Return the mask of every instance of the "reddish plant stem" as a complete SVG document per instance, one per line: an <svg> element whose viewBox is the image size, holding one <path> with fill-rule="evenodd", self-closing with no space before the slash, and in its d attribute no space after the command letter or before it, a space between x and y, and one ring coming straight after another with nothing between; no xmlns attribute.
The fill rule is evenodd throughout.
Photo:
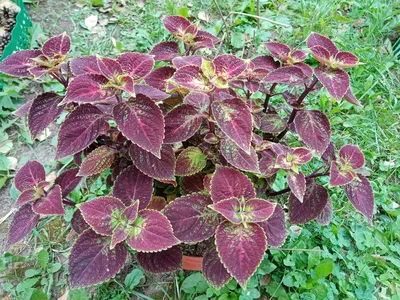
<svg viewBox="0 0 400 300"><path fill-rule="evenodd" d="M72 206L76 206L74 205L78 204L66 198L65 198L62 200L65 205Z"/></svg>
<svg viewBox="0 0 400 300"><path fill-rule="evenodd" d="M306 181L310 181L312 179L319 177L328 176L329 174L329 168L326 172L316 173L314 173L306 177L305 176ZM283 194L291 191L289 187L280 191L274 192L268 192L267 191L266 196L275 196Z"/></svg>
<svg viewBox="0 0 400 300"><path fill-rule="evenodd" d="M264 113L267 113L268 109L269 103L270 98L273 96L272 94L274 90L277 85L277 83L273 83L270 89L268 94L266 96L264 104Z"/></svg>
<svg viewBox="0 0 400 300"><path fill-rule="evenodd" d="M319 79L315 78L314 79L310 85L305 89L298 99L296 103L297 105L301 105L303 101L310 92L314 90L315 85L317 84L318 80ZM292 123L294 120L296 115L299 110L294 108L289 118L287 123L288 125ZM287 128L279 134L276 139L277 143L278 142L284 137L288 130L288 128Z"/></svg>

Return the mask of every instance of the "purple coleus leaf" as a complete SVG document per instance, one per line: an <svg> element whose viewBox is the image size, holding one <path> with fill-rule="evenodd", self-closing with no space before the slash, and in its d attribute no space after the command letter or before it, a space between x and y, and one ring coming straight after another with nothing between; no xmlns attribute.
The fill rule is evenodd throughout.
<svg viewBox="0 0 400 300"><path fill-rule="evenodd" d="M58 185L54 185L47 193L47 195L41 197L33 203L32 208L35 213L42 215L64 215L65 211L62 202L62 196L61 187Z"/></svg>
<svg viewBox="0 0 400 300"><path fill-rule="evenodd" d="M209 207L223 216L230 222L235 224L239 224L243 222L244 221L244 217L242 215L242 204L238 198L234 197L231 198L222 200L209 206Z"/></svg>
<svg viewBox="0 0 400 300"><path fill-rule="evenodd" d="M262 175L270 176L278 172L280 170L277 168L275 168L276 164L276 154L271 150L267 150L263 152L263 155L259 162L259 169Z"/></svg>
<svg viewBox="0 0 400 300"><path fill-rule="evenodd" d="M79 168L74 168L65 171L62 173L56 178L54 183L60 186L62 191L62 196L63 198L67 196L77 187L80 182L82 178L77 175L79 171Z"/></svg>
<svg viewBox="0 0 400 300"><path fill-rule="evenodd" d="M184 99L183 103L187 105L189 105L195 108L199 113L203 113L208 112L208 111L210 104L210 98L207 94L199 92L190 92Z"/></svg>
<svg viewBox="0 0 400 300"><path fill-rule="evenodd" d="M135 80L143 78L151 72L154 66L154 58L150 55L133 52L128 53L124 53L119 56L117 60L121 66L123 71L133 78Z"/></svg>
<svg viewBox="0 0 400 300"><path fill-rule="evenodd" d="M320 157L325 151L330 143L331 132L330 125L328 118L320 111L316 110L303 110L298 112L294 121L295 126L296 130L302 141L310 148L315 151Z"/></svg>
<svg viewBox="0 0 400 300"><path fill-rule="evenodd" d="M101 173L107 169L110 168L114 160L116 153L117 153L115 149L103 145L97 148L88 154L83 161L80 167L79 171L78 176L89 176Z"/></svg>
<svg viewBox="0 0 400 300"><path fill-rule="evenodd" d="M153 179L149 177L141 172L134 166L130 166L123 171L121 173L117 178L114 184L113 195L122 201L126 206L130 206L134 201L139 200L139 209L141 210L147 207L151 199L152 192L153 188Z"/></svg>
<svg viewBox="0 0 400 300"><path fill-rule="evenodd" d="M219 257L215 247L208 249L204 255L202 263L202 272L205 278L214 288L219 289L230 281L231 276L222 263Z"/></svg>
<svg viewBox="0 0 400 300"><path fill-rule="evenodd" d="M53 37L48 40L43 44L42 49L43 54L47 56L48 58L52 58L56 59L67 55L70 50L71 44L71 40L69 36L65 33L60 34L60 35Z"/></svg>
<svg viewBox="0 0 400 300"><path fill-rule="evenodd" d="M197 132L200 127L202 123L203 117L193 106L186 104L182 104L169 112L165 117L165 136L164 143L174 143L184 141L191 137Z"/></svg>
<svg viewBox="0 0 400 300"><path fill-rule="evenodd" d="M275 83L287 84L292 85L297 85L305 83L308 79L309 77L303 72L301 68L294 66L288 66L286 67L282 67L272 71L263 79L264 82Z"/></svg>
<svg viewBox="0 0 400 300"><path fill-rule="evenodd" d="M67 91L63 103L76 102L89 103L100 102L105 101L114 96L115 89L105 86L109 81L105 76L97 74L83 74L73 79L68 86Z"/></svg>
<svg viewBox="0 0 400 300"><path fill-rule="evenodd" d="M291 50L287 45L281 43L275 42L265 42L267 43L263 43L263 44L269 51L272 55L280 60L285 61L286 61L290 58L289 57Z"/></svg>
<svg viewBox="0 0 400 300"><path fill-rule="evenodd" d="M193 91L205 92L209 92L213 89L212 85L201 69L202 68L192 65L188 65L178 69L173 75L172 80L178 85Z"/></svg>
<svg viewBox="0 0 400 300"><path fill-rule="evenodd" d="M324 208L321 213L320 213L316 219L317 223L322 226L326 226L327 225L331 222L332 216L332 201L329 197L328 200Z"/></svg>
<svg viewBox="0 0 400 300"><path fill-rule="evenodd" d="M338 162L332 161L330 167L330 176L329 185L332 187L345 185L349 183L354 179L356 175L350 167L350 169L345 166L342 166L337 163Z"/></svg>
<svg viewBox="0 0 400 300"><path fill-rule="evenodd" d="M188 147L181 152L177 158L176 162L175 175L178 176L189 176L198 173L206 167L207 157L203 153L198 147Z"/></svg>
<svg viewBox="0 0 400 300"><path fill-rule="evenodd" d="M70 66L72 73L76 76L82 75L85 74L101 74L101 72L98 66L97 61L97 57L93 55L92 56L82 57L73 58L70 62Z"/></svg>
<svg viewBox="0 0 400 300"><path fill-rule="evenodd" d="M263 199L250 199L245 202L244 211L245 222L257 223L264 222L268 220L273 214L275 210L277 204Z"/></svg>
<svg viewBox="0 0 400 300"><path fill-rule="evenodd" d="M79 209L77 209L74 213L71 220L71 225L74 231L79 234L83 233L85 230L90 229L90 227L85 221Z"/></svg>
<svg viewBox="0 0 400 300"><path fill-rule="evenodd" d="M24 115L28 114L31 107L34 99L31 100L25 103L16 110L13 113L14 116L19 117L26 116Z"/></svg>
<svg viewBox="0 0 400 300"><path fill-rule="evenodd" d="M335 44L328 38L319 34L313 32L308 36L307 41L307 45L310 49L316 46L319 46L325 48L329 53L329 54L333 56L337 54L339 51Z"/></svg>
<svg viewBox="0 0 400 300"><path fill-rule="evenodd" d="M187 176L183 177L181 182L181 186L185 194L187 194L204 191L205 187L203 181L204 181L205 175L200 173L191 176Z"/></svg>
<svg viewBox="0 0 400 300"><path fill-rule="evenodd" d="M116 218L116 221L112 220L111 222L113 226L113 231L112 235L110 248L112 249L118 244L122 242L127 239L129 235L133 234L134 229L133 225L138 216L138 210L139 202L135 201L131 206L125 208L123 212L120 215L120 219Z"/></svg>
<svg viewBox="0 0 400 300"><path fill-rule="evenodd" d="M176 69L172 67L168 66L164 66L154 70L144 78L145 82L149 85L160 90L161 90L165 91L167 86L167 81L173 76L176 71Z"/></svg>
<svg viewBox="0 0 400 300"><path fill-rule="evenodd" d="M29 69L36 63L32 59L42 55L42 51L38 50L23 50L12 54L4 59L0 64L0 72L13 76L18 77L26 77L31 76Z"/></svg>
<svg viewBox="0 0 400 300"><path fill-rule="evenodd" d="M195 193L189 195L183 196L174 200L164 209L164 213L171 223L175 236L183 242L190 243L195 243L203 241L213 236L219 223L217 214L208 208L208 205L212 204L211 198L205 194Z"/></svg>
<svg viewBox="0 0 400 300"><path fill-rule="evenodd" d="M158 158L152 154L142 149L133 143L130 148L130 155L132 160L137 168L146 175L159 181L170 183L175 183L175 155L172 147L166 144L162 145L161 152L161 158Z"/></svg>
<svg viewBox="0 0 400 300"><path fill-rule="evenodd" d="M355 178L352 182L348 184L344 187L346 195L355 208L365 216L367 217L370 222L372 221L374 206L374 196L372 187L368 180L365 176L358 174L358 178Z"/></svg>
<svg viewBox="0 0 400 300"><path fill-rule="evenodd" d="M30 233L34 228L38 222L39 218L39 215L33 212L31 204L26 204L20 208L15 214L10 224L9 228L7 246L10 246L20 241Z"/></svg>
<svg viewBox="0 0 400 300"><path fill-rule="evenodd" d="M361 104L355 96L352 91L351 87L350 86L346 93L343 97L344 99L350 103L351 103L358 106L362 106Z"/></svg>
<svg viewBox="0 0 400 300"><path fill-rule="evenodd" d="M176 36L176 35L180 35L184 33L187 28L191 25L190 21L183 17L179 16L167 16L163 18L163 24L166 29L172 34Z"/></svg>
<svg viewBox="0 0 400 300"><path fill-rule="evenodd" d="M228 138L221 140L220 145L220 149L222 156L226 159L228 163L237 168L244 171L254 172L256 173L259 171L258 166L258 159L257 154L253 147L250 147L250 153L247 153L237 146L237 144Z"/></svg>
<svg viewBox="0 0 400 300"><path fill-rule="evenodd" d="M154 253L150 253L138 252L137 255L137 259L140 266L145 270L152 273L167 273L175 271L181 268L183 254L180 246L174 246L169 249Z"/></svg>
<svg viewBox="0 0 400 300"><path fill-rule="evenodd" d="M119 75L120 77L123 73L122 67L118 61L105 57L97 56L97 62L99 69L104 76L108 79L110 80L114 80L118 78Z"/></svg>
<svg viewBox="0 0 400 300"><path fill-rule="evenodd" d="M17 173L14 180L15 187L21 192L31 189L37 186L41 182L45 180L46 175L44 167L40 163L36 161L28 161Z"/></svg>
<svg viewBox="0 0 400 300"><path fill-rule="evenodd" d="M314 69L315 75L327 90L331 96L338 100L345 96L346 93L350 87L350 80L349 76L345 71L341 70L330 70L332 69L325 70L320 67Z"/></svg>
<svg viewBox="0 0 400 300"><path fill-rule="evenodd" d="M172 60L173 65L178 69L184 67L184 66L193 65L201 68L203 60L209 61L211 60L207 58L199 55L195 55L193 56L181 56L177 57Z"/></svg>
<svg viewBox="0 0 400 300"><path fill-rule="evenodd" d="M333 59L333 61L332 63L334 68L351 68L357 66L357 65L359 62L359 60L357 56L352 53L348 52L338 52Z"/></svg>
<svg viewBox="0 0 400 300"><path fill-rule="evenodd" d="M129 246L140 252L158 252L162 250L165 250L179 243L179 240L174 236L171 224L167 218L158 211L150 210L141 210L138 214L138 216L132 226L133 228L126 240Z"/></svg>
<svg viewBox="0 0 400 300"><path fill-rule="evenodd" d="M85 104L80 106L68 115L61 127L58 137L58 141L56 159L77 153L84 149L94 141L102 132L106 131L109 127L102 112L97 108L89 104Z"/></svg>
<svg viewBox="0 0 400 300"><path fill-rule="evenodd" d="M40 197L43 190L42 189L38 191L36 191L38 190L33 188L33 189L24 190L19 196L17 200L14 204L13 207L16 208L20 206L29 202L31 202L39 198Z"/></svg>
<svg viewBox="0 0 400 300"><path fill-rule="evenodd" d="M288 233L287 232L286 228L284 212L281 206L277 204L273 213L268 219L267 221L257 224L262 227L265 232L267 237L267 241L268 245L276 247L280 246L284 243Z"/></svg>
<svg viewBox="0 0 400 300"><path fill-rule="evenodd" d="M140 147L160 158L160 151L164 136L164 118L160 109L151 99L143 95L139 94L135 99L131 98L128 102L123 102L116 105L113 110L114 119L119 129L127 138Z"/></svg>
<svg viewBox="0 0 400 300"><path fill-rule="evenodd" d="M155 61L170 61L174 59L175 57L179 57L181 55L180 52L178 43L172 41L168 41L166 42L162 42L158 44L153 47L149 54L153 56Z"/></svg>
<svg viewBox="0 0 400 300"><path fill-rule="evenodd" d="M196 37L201 38L207 38L211 40L213 44L214 45L220 42L220 39L214 35L206 31L202 30L198 30Z"/></svg>
<svg viewBox="0 0 400 300"><path fill-rule="evenodd" d="M318 217L325 207L329 197L328 192L324 187L313 182L311 184L307 185L307 187L303 202L300 202L292 192L289 198L289 219L292 224L304 224Z"/></svg>
<svg viewBox="0 0 400 300"><path fill-rule="evenodd" d="M213 61L213 63L215 67L215 73L217 77L221 77L225 80L228 79L232 79L239 76L241 74L245 71L248 65L245 61L233 55L227 54L223 54L225 55L220 55L216 57Z"/></svg>
<svg viewBox="0 0 400 300"><path fill-rule="evenodd" d="M128 254L126 246L122 244L118 244L114 249L110 249L110 237L102 236L89 229L83 232L79 237L73 246L71 252L69 259L69 264L68 268L70 276L70 284L71 288L79 288L101 283L110 279L116 275L122 268L125 264Z"/></svg>
<svg viewBox="0 0 400 300"><path fill-rule="evenodd" d="M122 213L125 209L125 205L117 198L109 196L103 196L81 204L79 208L85 221L90 225L93 230L99 234L112 236L113 230L113 223L112 225L113 214L117 214L116 212Z"/></svg>
<svg viewBox="0 0 400 300"><path fill-rule="evenodd" d="M250 145L252 134L252 118L250 110L248 106L241 99L237 98L233 98L222 101L214 101L211 106L213 114L220 129L242 149L246 152L250 152Z"/></svg>
<svg viewBox="0 0 400 300"><path fill-rule="evenodd" d="M354 170L361 168L364 166L365 160L364 156L362 152L357 146L351 145L344 145L339 151L340 164L345 165L350 167Z"/></svg>
<svg viewBox="0 0 400 300"><path fill-rule="evenodd" d="M165 100L166 99L170 97L170 95L160 90L153 87L147 85L135 84L134 89L136 95L141 94L146 96L152 100L157 101Z"/></svg>
<svg viewBox="0 0 400 300"><path fill-rule="evenodd" d="M264 132L269 133L279 133L283 131L286 127L286 123L282 118L275 114L268 114L266 115L265 115L261 118L260 123L259 129Z"/></svg>
<svg viewBox="0 0 400 300"><path fill-rule="evenodd" d="M223 264L231 275L237 280L243 289L246 289L247 282L251 276L252 276L263 259L267 244L265 234L262 228L256 224L247 224L247 226L233 224L226 221L219 225L216 234L216 245L219 256Z"/></svg>
<svg viewBox="0 0 400 300"><path fill-rule="evenodd" d="M167 204L167 203L164 197L158 196L152 196L150 201L146 208L149 209L160 211L162 211L165 207Z"/></svg>
<svg viewBox="0 0 400 300"><path fill-rule="evenodd" d="M63 100L63 96L59 96L54 92L47 92L40 95L33 100L28 116L28 123L29 129L33 138L37 136L41 133L60 115L63 110L63 107L57 105Z"/></svg>
<svg viewBox="0 0 400 300"><path fill-rule="evenodd" d="M336 160L335 150L334 146L332 142L330 142L327 148L323 154L322 154L321 158L324 162L325 164L330 165L331 162L335 160Z"/></svg>
<svg viewBox="0 0 400 300"><path fill-rule="evenodd" d="M288 171L287 174L287 180L289 187L291 191L297 199L301 202L303 202L303 200L306 190L306 180L304 174L301 172L296 173L292 171Z"/></svg>
<svg viewBox="0 0 400 300"><path fill-rule="evenodd" d="M256 194L252 183L249 178L240 172L234 169L227 167L218 167L215 172L212 179L211 184L211 194L213 202L216 203L222 200L227 199L234 197L241 199L241 198L248 199L255 198Z"/></svg>

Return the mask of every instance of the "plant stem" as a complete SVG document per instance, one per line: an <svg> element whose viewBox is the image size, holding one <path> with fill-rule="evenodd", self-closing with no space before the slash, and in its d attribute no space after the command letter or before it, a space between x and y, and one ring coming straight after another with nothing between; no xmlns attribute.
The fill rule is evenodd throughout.
<svg viewBox="0 0 400 300"><path fill-rule="evenodd" d="M318 81L317 77L316 79L315 77L314 79L310 85L305 89L298 99L296 103L297 105L301 105L303 101L306 97L314 88ZM289 118L287 123L288 125L292 123L293 122L298 111L298 109L294 108L293 108L292 112ZM284 137L288 130L288 128L287 128L279 134L276 139L278 143L283 137Z"/></svg>
<svg viewBox="0 0 400 300"><path fill-rule="evenodd" d="M325 252L325 251L317 249L313 249L297 248L278 248L272 247L270 248L269 249L269 250L273 250L290 251L295 251L312 252L321 252L321 253Z"/></svg>
<svg viewBox="0 0 400 300"><path fill-rule="evenodd" d="M270 88L269 92L266 96L264 104L264 113L267 113L268 109L269 101L272 96L272 94L274 90L277 85L277 83L273 83L271 87Z"/></svg>
<svg viewBox="0 0 400 300"><path fill-rule="evenodd" d="M230 14L244 15L245 16L257 18L271 23L285 27L289 27L290 25L285 24L275 21L272 20L264 17L256 16L258 15L253 15L245 13L237 12L230 12ZM214 1L215 3L215 0Z"/></svg>
<svg viewBox="0 0 400 300"><path fill-rule="evenodd" d="M227 24L224 16L221 10L217 0L213 0L213 1L217 8L221 18L222 18L225 28L226 32L226 36L228 39L229 33L229 28ZM218 35L221 30L218 30L220 31L216 34Z"/></svg>
<svg viewBox="0 0 400 300"><path fill-rule="evenodd" d="M67 205L72 206L76 206L74 205L78 204L66 198L64 198L63 201L64 204Z"/></svg>

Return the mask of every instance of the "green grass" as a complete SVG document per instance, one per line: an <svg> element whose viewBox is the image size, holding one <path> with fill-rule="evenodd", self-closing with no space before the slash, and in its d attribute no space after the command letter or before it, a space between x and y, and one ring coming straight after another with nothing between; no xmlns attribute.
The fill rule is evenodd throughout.
<svg viewBox="0 0 400 300"><path fill-rule="evenodd" d="M400 61L393 54L392 45L399 34L400 0L375 1L371 0L348 1L328 0L315 0L261 1L261 16L291 25L287 28L261 20L259 30L257 19L230 14L234 12L257 13L256 1L218 1L223 15L228 16L229 35L227 35L215 3L209 0L195 1L189 6L187 1L147 1L144 8L139 7L136 1L126 0L127 6L122 8L116 4L110 5L111 10L105 14L90 5L77 9L69 2L63 4L65 11L55 16L49 28L45 17L52 17L56 12L45 12L41 26L46 34L57 33L57 23L68 15L74 25L70 33L76 46L73 50L73 55L77 56L90 54L113 55L126 51L149 51L156 42L171 38L162 27L160 19L163 15L179 14L197 17L200 11L210 16L210 22L201 22L204 28L225 37L222 50L247 58L259 54L268 53L260 43L271 40L282 41L294 46L302 43L312 30L331 37L343 51L353 51L365 64L350 71L353 91L364 106L356 107L344 102L338 103L332 100L324 90L307 99L311 106L321 109L328 115L332 126L334 143L339 147L347 143L357 144L364 151L376 201L376 212L373 225L368 224L364 218L354 210L340 188L331 190L330 195L333 201L334 215L332 222L329 226L322 227L313 222L299 228L290 226L290 235L284 247L290 249L313 249L318 251L275 250L270 252L250 283L252 293L244 292L233 281L219 293L206 285L200 275L188 277L181 272L170 283L172 290L164 290L159 297L167 299L167 294L174 299L256 299L259 293L282 299L400 299L400 202ZM126 299L135 294L124 284L124 278L117 277L117 283L112 281L101 286L95 299ZM85 28L84 19L91 14L110 19L109 24L94 34ZM322 270L327 274L318 281L311 280ZM33 12L39 13L43 8L39 4L32 7ZM139 291L143 284L138 283Z"/></svg>

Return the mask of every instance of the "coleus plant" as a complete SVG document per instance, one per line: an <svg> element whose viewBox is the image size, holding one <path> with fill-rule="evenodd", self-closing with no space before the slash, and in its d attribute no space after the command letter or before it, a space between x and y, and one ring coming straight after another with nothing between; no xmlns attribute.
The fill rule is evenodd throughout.
<svg viewBox="0 0 400 300"><path fill-rule="evenodd" d="M344 145L337 154L331 139L331 126L323 111L307 109L305 99L311 93L324 87L333 98L360 105L351 90L349 76L344 69L357 66L359 60L354 54L340 51L330 39L312 32L307 39L307 50L316 60L307 57L307 52L276 42L265 42L267 54L250 59L242 59L230 54L208 57L200 55L203 48L213 48L220 40L183 17L171 16L163 19L164 27L183 44L171 40L158 44L147 54L128 52L111 59L97 55L67 59L71 43L69 36L62 34L47 41L40 50L25 50L13 54L0 63L0 71L12 76L37 79L46 75L64 85L65 92L46 92L29 101L15 113L19 116L27 115L29 128L33 137L37 136L65 110L67 115L59 130L56 159L73 156L74 166L61 173L53 182L47 181L45 169L39 162L30 161L17 172L14 185L21 193L15 205L18 209L10 225L8 244L12 245L26 237L45 215L65 215L65 206L73 208L72 227L79 235L73 246L69 260L70 286L74 288L96 284L112 278L125 264L130 249L135 250L136 260L144 270L157 273L174 271L181 268L183 248L209 239L214 245L204 255L202 268L206 279L216 287L221 287L233 277L244 287L259 265L268 247L278 247L284 243L286 236L285 210L291 224L303 224L314 220L323 225L329 224L333 206L327 188L341 186L354 207L372 221L374 201L372 188L363 172L364 156L358 146ZM83 178L89 180L94 179L106 172L110 193L86 202L74 202L68 197ZM278 173L286 176L288 187L279 191L271 189ZM293 147L286 138L287 133L299 139L303 146ZM328 176L330 181L319 181L322 176ZM301 166L310 163L307 169Z"/></svg>

